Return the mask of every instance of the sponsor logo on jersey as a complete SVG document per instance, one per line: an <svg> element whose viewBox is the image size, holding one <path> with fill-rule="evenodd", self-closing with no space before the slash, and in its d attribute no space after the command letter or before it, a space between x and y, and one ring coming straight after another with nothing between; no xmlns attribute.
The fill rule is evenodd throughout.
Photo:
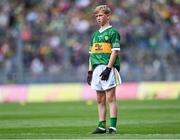
<svg viewBox="0 0 180 140"><path fill-rule="evenodd" d="M111 53L111 44L109 43L94 43L91 49L91 52L94 53Z"/></svg>
<svg viewBox="0 0 180 140"><path fill-rule="evenodd" d="M102 51L102 45L98 44L94 44L96 45L94 46L96 51Z"/></svg>

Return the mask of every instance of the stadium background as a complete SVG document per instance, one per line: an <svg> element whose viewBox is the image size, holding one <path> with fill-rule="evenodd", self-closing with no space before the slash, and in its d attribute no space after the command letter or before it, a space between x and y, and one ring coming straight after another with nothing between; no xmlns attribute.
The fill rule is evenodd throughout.
<svg viewBox="0 0 180 140"><path fill-rule="evenodd" d="M93 32L98 29L93 15L92 10L96 5L105 3L109 5L113 12L111 24L121 32L121 49L120 53L121 61L121 76L124 84L117 89L118 99L131 98L179 98L180 62L180 24L179 20L180 11L179 0L139 0L138 2L135 0L111 0L107 1L101 0L19 0L12 1L8 0L1 0L0 3L0 84L1 82L0 99L1 102L22 101L51 101L91 99L95 100L95 94L86 83L86 77L88 69L88 55L89 41ZM87 99L85 95L89 95Z"/></svg>
<svg viewBox="0 0 180 140"><path fill-rule="evenodd" d="M25 84L34 83L76 82L84 83L86 79L88 56L88 52L89 42L91 35L97 28L95 20L92 14L92 9L98 4L105 3L103 0L32 0L17 0L13 1L7 0L1 0L0 3L0 74L0 84L13 83ZM134 0L110 0L106 2L113 9L112 25L118 29L121 34L121 74L124 82L155 81L176 81L180 80L180 61L179 57L180 49L180 41L179 4L179 0L158 0L154 1L150 0L145 1L143 0L138 1Z"/></svg>
<svg viewBox="0 0 180 140"><path fill-rule="evenodd" d="M51 139L55 138L62 139L83 139L87 138L92 139L111 139L115 138L136 139L151 139L155 138L176 139L180 139L180 99L180 17L180 0L0 0L0 138L7 139L11 138L36 139ZM98 29L94 18L92 14L92 9L97 5L107 3L113 11L112 20L111 24L121 32L121 49L120 53L121 61L121 75L123 80L123 84L117 88L117 96L119 109L118 128L118 134L111 136L106 135L96 136L88 135L96 126L97 118L97 104L95 103L96 95L86 83L86 76L88 68L88 55L89 41L93 32Z"/></svg>

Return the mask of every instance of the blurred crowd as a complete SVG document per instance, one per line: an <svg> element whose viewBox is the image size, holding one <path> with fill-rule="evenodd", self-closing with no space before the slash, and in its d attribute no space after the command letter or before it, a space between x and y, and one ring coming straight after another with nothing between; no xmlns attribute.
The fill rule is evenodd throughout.
<svg viewBox="0 0 180 140"><path fill-rule="evenodd" d="M111 24L116 28L117 28L121 35L121 49L120 53L121 61L121 74L124 81L158 80L180 80L180 76L178 77L180 70L180 0L105 0L107 1L99 0L1 0L0 3L0 80L1 83L4 76L5 78L5 82L12 80L16 80L15 75L22 74L29 74L26 76L37 76L43 73L47 75L64 74L69 71L76 71L76 75L83 77L85 77L88 67L88 51L90 39L93 32L98 29L93 15L92 14L93 8L100 4L108 4L111 8L113 12L111 20ZM72 78L70 74L68 78Z"/></svg>

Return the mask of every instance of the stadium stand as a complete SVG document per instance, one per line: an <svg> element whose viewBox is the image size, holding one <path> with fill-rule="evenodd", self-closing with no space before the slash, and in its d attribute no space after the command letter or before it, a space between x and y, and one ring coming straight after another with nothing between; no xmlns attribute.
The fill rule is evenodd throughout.
<svg viewBox="0 0 180 140"><path fill-rule="evenodd" d="M85 82L87 70L89 41L91 37L92 32L97 28L94 17L91 15L92 11L92 8L99 4L103 4L101 0L18 0L14 1L10 0L1 0L0 3L0 84L13 83L28 83L73 82ZM175 81L180 80L180 13L180 2L177 0L145 0L108 0L108 4L113 10L112 20L111 24L117 28L121 34L121 50L120 54L121 58L121 74L124 82L139 81Z"/></svg>

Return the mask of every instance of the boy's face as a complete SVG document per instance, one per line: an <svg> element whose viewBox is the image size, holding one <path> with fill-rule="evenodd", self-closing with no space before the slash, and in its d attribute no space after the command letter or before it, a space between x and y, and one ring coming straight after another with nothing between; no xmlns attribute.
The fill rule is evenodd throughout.
<svg viewBox="0 0 180 140"><path fill-rule="evenodd" d="M96 19L97 22L99 26L103 26L109 21L110 15L107 15L102 12L100 12L95 15Z"/></svg>

